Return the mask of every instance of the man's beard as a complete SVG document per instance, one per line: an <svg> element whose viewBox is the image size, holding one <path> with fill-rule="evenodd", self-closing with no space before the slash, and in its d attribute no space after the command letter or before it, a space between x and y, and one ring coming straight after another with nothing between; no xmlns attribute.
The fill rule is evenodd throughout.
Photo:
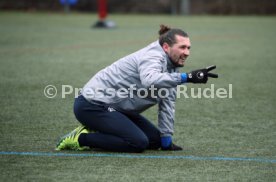
<svg viewBox="0 0 276 182"><path fill-rule="evenodd" d="M182 65L179 64L171 60L174 60L168 55L169 58L171 63L176 67L184 67L184 64Z"/></svg>

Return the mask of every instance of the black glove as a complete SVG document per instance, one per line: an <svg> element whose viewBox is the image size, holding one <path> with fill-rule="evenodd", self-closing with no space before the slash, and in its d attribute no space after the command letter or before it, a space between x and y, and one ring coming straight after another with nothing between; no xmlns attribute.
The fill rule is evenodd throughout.
<svg viewBox="0 0 276 182"><path fill-rule="evenodd" d="M165 148L161 147L162 150L167 151L178 151L183 150L183 148L172 143L171 144L170 146Z"/></svg>
<svg viewBox="0 0 276 182"><path fill-rule="evenodd" d="M213 65L211 66L210 66L206 68L193 71L187 74L187 82L196 83L207 83L208 79L208 77L214 78L218 78L218 74L210 73L208 72L216 68L216 67L217 66Z"/></svg>

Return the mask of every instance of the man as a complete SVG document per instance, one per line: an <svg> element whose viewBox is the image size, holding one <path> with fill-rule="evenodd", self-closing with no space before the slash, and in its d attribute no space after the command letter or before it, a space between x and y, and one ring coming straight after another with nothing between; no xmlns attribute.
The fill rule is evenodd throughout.
<svg viewBox="0 0 276 182"><path fill-rule="evenodd" d="M84 87L80 96L75 100L74 107L75 116L82 125L61 139L56 148L58 150L70 149L75 150L82 150L88 148L98 148L109 151L124 152L141 152L147 149L176 150L182 150L182 148L174 144L172 138L173 133L176 93L176 86L187 82L196 83L206 83L209 77L217 78L217 74L207 73L216 67L215 66L186 73L179 73L178 69L184 66L186 60L190 54L191 43L187 33L179 29L172 29L161 24L159 32L159 40L134 53L120 59L96 74L90 80ZM158 128L145 118L139 114L155 104L158 104ZM160 94L161 89L166 93L165 97Z"/></svg>

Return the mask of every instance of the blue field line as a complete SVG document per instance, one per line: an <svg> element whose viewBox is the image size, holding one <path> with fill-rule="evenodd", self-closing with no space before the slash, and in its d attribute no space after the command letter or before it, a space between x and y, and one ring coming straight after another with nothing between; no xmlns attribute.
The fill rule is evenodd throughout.
<svg viewBox="0 0 276 182"><path fill-rule="evenodd" d="M157 159L179 159L196 160L200 160L205 161L203 160L218 161L250 161L254 162L271 163L276 163L276 159L253 158L245 158L225 157L208 157L188 156L183 156L163 155L142 155L132 154L134 155L126 154L115 154L95 153L97 154L82 153L76 154L78 153L59 153L39 152L10 152L2 151L1 150L0 155L11 155L32 156L45 156L52 157L56 156L67 157L103 157L124 158L132 158L132 159L136 158Z"/></svg>

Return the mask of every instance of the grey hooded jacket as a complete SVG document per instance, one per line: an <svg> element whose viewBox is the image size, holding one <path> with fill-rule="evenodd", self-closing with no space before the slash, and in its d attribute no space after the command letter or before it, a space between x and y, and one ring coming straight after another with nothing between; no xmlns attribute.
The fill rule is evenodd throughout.
<svg viewBox="0 0 276 182"><path fill-rule="evenodd" d="M140 50L120 59L104 69L100 71L89 80L87 84L83 87L82 94L88 101L94 103L98 101L103 102L118 111L125 113L135 112L136 113L141 113L153 105L158 104L158 126L162 136L169 136L173 134L174 118L175 109L176 91L177 85L181 84L181 75L176 67L171 62L169 58L160 45L158 41L156 41Z"/></svg>

